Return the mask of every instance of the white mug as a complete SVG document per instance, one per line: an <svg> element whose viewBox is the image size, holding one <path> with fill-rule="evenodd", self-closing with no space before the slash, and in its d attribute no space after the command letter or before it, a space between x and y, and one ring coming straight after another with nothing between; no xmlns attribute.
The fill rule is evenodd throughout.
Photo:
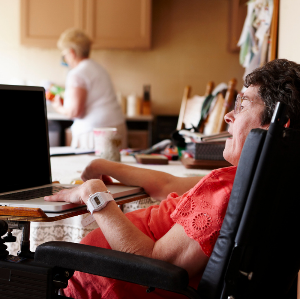
<svg viewBox="0 0 300 299"><path fill-rule="evenodd" d="M116 128L109 127L105 127L103 128L94 128L93 132L94 132L95 155L100 157L101 158L106 159L112 161L120 161L121 138L121 137L118 133Z"/></svg>

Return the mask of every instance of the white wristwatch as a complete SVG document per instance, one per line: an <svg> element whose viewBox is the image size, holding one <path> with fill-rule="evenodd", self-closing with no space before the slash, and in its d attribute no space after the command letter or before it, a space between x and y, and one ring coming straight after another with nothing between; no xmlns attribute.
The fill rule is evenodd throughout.
<svg viewBox="0 0 300 299"><path fill-rule="evenodd" d="M88 200L87 203L87 210L91 212L92 215L93 213L93 212L102 210L107 204L109 202L115 200L109 191L105 191L103 192L97 192L95 193L90 195Z"/></svg>

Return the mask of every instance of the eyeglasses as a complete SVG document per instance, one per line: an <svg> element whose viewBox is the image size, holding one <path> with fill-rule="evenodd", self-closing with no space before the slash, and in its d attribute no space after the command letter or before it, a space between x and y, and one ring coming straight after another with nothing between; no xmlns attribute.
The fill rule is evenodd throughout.
<svg viewBox="0 0 300 299"><path fill-rule="evenodd" d="M244 95L238 94L235 102L234 112L235 114L239 114L243 109L243 108L242 104L244 100L246 100L252 103L261 105L267 107L264 102L263 104L258 102L255 102L251 100L247 97L242 96Z"/></svg>
<svg viewBox="0 0 300 299"><path fill-rule="evenodd" d="M62 54L61 61L61 65L66 66L68 66L68 64L65 58L66 54L64 54L63 56Z"/></svg>

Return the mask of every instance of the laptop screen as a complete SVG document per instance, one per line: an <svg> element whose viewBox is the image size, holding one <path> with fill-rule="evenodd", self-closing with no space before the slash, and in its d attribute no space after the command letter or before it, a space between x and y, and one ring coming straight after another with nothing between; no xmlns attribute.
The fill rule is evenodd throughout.
<svg viewBox="0 0 300 299"><path fill-rule="evenodd" d="M49 152L48 129L46 113L45 93L44 88L40 87L19 86L7 85L0 85L0 139L1 137L0 150L1 168L0 175L0 193L38 186L51 183L51 174Z"/></svg>

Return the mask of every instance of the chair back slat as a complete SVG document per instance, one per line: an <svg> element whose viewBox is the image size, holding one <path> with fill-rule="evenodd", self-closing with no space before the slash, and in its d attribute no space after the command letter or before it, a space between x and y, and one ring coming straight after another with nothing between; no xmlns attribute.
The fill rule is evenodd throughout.
<svg viewBox="0 0 300 299"><path fill-rule="evenodd" d="M184 91L181 104L179 116L177 125L177 129L178 131L184 128L184 122L183 122L186 109L188 99L190 98L191 88L190 86L186 86L184 89Z"/></svg>
<svg viewBox="0 0 300 299"><path fill-rule="evenodd" d="M213 90L215 86L214 82L213 81L209 81L211 82L208 82L206 86L206 90L204 96L208 96L208 95L212 94Z"/></svg>

